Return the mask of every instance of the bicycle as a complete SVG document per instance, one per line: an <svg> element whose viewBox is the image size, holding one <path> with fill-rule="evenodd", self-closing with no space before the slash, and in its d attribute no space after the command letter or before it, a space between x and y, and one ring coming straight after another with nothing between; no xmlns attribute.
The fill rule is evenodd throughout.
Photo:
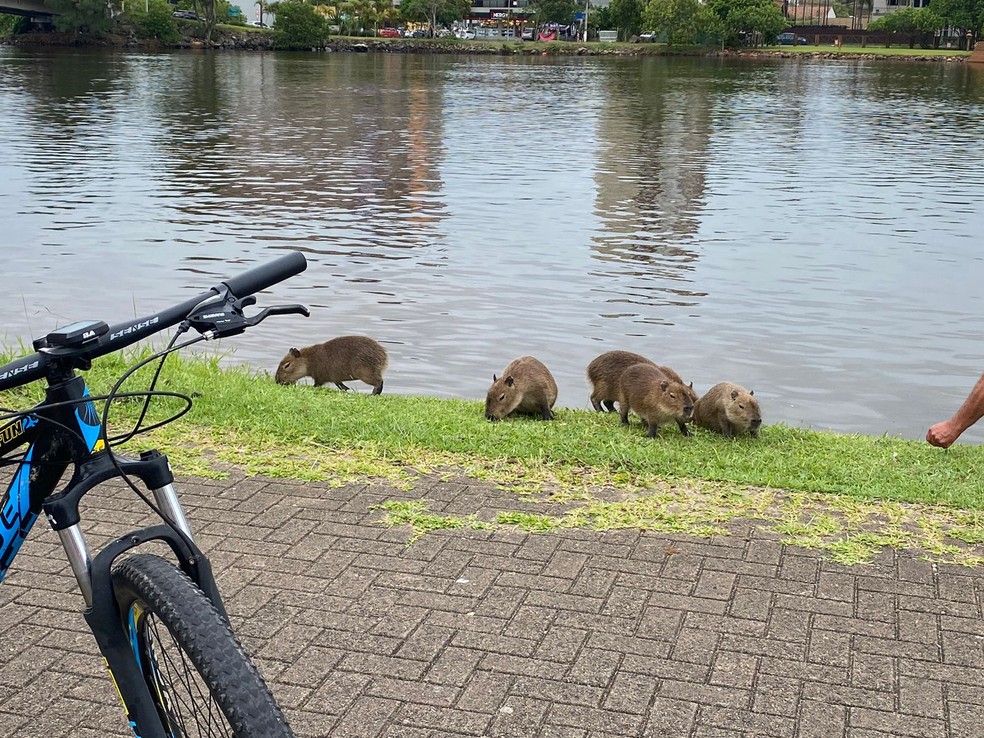
<svg viewBox="0 0 984 738"><path fill-rule="evenodd" d="M27 411L9 411L0 430L0 458L17 467L0 505L0 583L41 511L60 538L85 603L83 615L103 656L136 738L177 738L220 735L238 738L293 738L293 732L263 679L234 636L207 558L197 546L176 492L166 456L153 449L134 459L115 454L110 446L177 418L191 408L191 399L181 393L154 390L167 355L195 342L236 335L273 314L310 314L302 305L272 306L248 318L242 310L257 302L253 294L305 270L307 261L300 252L294 252L220 283L210 290L156 314L109 327L102 320L74 323L33 342L35 353L0 367L0 392L41 380L46 381L45 399ZM113 478L122 478L161 519L161 524L125 533L92 556L83 536L79 507L85 493ZM175 325L179 327L169 346L127 370L108 394L94 397L77 371L90 370L92 361ZM107 437L108 412L114 399L142 396L145 405L133 429L121 437ZM178 397L186 403L183 409L162 422L141 428L154 396ZM161 362L147 391L121 394L120 387L134 371L159 358ZM134 549L151 541L165 544L176 561ZM138 477L153 495L153 503L129 478ZM177 346L177 338L193 328L199 335ZM71 468L71 477L62 491L55 491L64 473ZM27 449L14 460L9 455L26 444ZM95 401L105 402L101 418L96 410Z"/></svg>

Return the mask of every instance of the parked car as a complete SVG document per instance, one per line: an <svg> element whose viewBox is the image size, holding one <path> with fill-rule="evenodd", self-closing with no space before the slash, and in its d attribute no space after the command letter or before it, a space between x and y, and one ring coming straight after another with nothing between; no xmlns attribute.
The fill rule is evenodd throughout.
<svg viewBox="0 0 984 738"><path fill-rule="evenodd" d="M401 34L399 30L395 28L390 28L386 27L378 30L378 34L380 37L391 38L400 38Z"/></svg>
<svg viewBox="0 0 984 738"><path fill-rule="evenodd" d="M178 18L193 20L200 20L200 18L196 12L192 10L186 10L181 9L173 11L172 16Z"/></svg>
<svg viewBox="0 0 984 738"><path fill-rule="evenodd" d="M476 37L476 32L471 29L467 29L458 31L457 36L459 39L470 40L474 40Z"/></svg>
<svg viewBox="0 0 984 738"><path fill-rule="evenodd" d="M428 31L424 29L417 29L411 32L411 38L427 38L429 35Z"/></svg>
<svg viewBox="0 0 984 738"><path fill-rule="evenodd" d="M265 28L270 27L265 22L261 21L252 21L249 25L256 27Z"/></svg>
<svg viewBox="0 0 984 738"><path fill-rule="evenodd" d="M638 38L642 42L654 42L657 35L656 32L650 31L640 33Z"/></svg>
<svg viewBox="0 0 984 738"><path fill-rule="evenodd" d="M521 40L528 41L534 40L535 34L535 29L531 27L527 27L522 30L521 35Z"/></svg>
<svg viewBox="0 0 984 738"><path fill-rule="evenodd" d="M789 32L779 34L776 38L776 42L781 45L805 45L809 43L807 38L801 36L797 36L795 33Z"/></svg>

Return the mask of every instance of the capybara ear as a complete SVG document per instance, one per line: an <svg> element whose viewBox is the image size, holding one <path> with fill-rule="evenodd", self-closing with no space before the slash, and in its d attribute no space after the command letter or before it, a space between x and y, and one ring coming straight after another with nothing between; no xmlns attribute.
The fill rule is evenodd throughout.
<svg viewBox="0 0 984 738"><path fill-rule="evenodd" d="M733 400L737 398L739 394L738 391L734 390L731 393L731 399L733 399Z"/></svg>
<svg viewBox="0 0 984 738"><path fill-rule="evenodd" d="M497 380L497 378L495 374L493 374L493 382L496 382Z"/></svg>
<svg viewBox="0 0 984 738"><path fill-rule="evenodd" d="M664 380L660 384L661 390L665 392L667 390L669 385L668 382Z"/></svg>
<svg viewBox="0 0 984 738"><path fill-rule="evenodd" d="M290 347L289 352L292 356L296 357L300 357L301 355L300 351L296 348L291 348Z"/></svg>
<svg viewBox="0 0 984 738"><path fill-rule="evenodd" d="M692 380L689 384L689 387L692 391L693 387L693 383Z"/></svg>
<svg viewBox="0 0 984 738"><path fill-rule="evenodd" d="M754 395L754 391L752 390L750 390L749 393L750 395Z"/></svg>
<svg viewBox="0 0 984 738"><path fill-rule="evenodd" d="M514 384L514 380L513 376L509 375L505 380L506 385L512 387Z"/></svg>

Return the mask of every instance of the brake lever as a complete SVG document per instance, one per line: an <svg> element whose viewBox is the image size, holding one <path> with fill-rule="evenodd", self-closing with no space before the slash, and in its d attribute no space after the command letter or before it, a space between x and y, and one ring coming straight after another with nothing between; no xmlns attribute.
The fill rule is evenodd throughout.
<svg viewBox="0 0 984 738"><path fill-rule="evenodd" d="M248 328L256 325L270 315L279 314L293 314L298 313L308 317L310 313L306 307L301 305L285 305L269 307L250 317L243 315L243 308L256 304L256 296L248 295L242 298L236 298L224 285L220 293L197 306L187 317L185 321L189 328L193 328L209 340L237 335L243 332Z"/></svg>
<svg viewBox="0 0 984 738"><path fill-rule="evenodd" d="M267 317L273 315L300 314L306 317L310 317L310 312L305 306L298 304L293 304L289 305L283 305L273 306L265 308L255 315L245 319L246 324L251 327L256 325L261 322Z"/></svg>

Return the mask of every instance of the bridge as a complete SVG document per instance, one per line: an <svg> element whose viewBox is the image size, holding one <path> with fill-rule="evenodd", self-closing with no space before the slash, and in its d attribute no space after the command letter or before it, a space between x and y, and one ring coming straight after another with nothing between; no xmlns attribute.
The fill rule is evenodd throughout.
<svg viewBox="0 0 984 738"><path fill-rule="evenodd" d="M29 16L43 16L47 17L52 15L52 11L44 5L43 0L0 0L0 13Z"/></svg>

